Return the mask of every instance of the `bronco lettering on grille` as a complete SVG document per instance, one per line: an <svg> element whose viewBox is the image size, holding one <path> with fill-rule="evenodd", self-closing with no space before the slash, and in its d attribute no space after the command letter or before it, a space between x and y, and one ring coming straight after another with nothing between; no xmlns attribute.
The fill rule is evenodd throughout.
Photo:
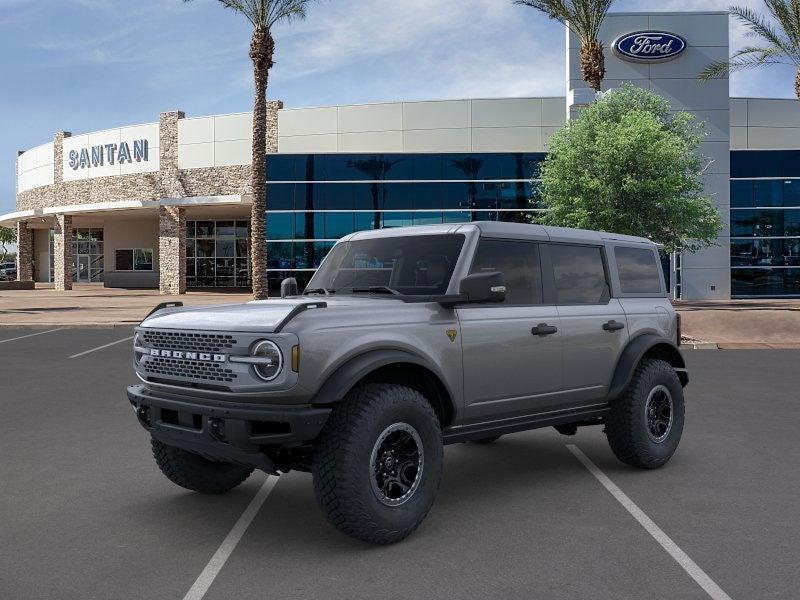
<svg viewBox="0 0 800 600"><path fill-rule="evenodd" d="M176 351L170 350L150 349L150 355L153 356L189 360L209 362L218 362L222 363L226 362L226 356L223 354L216 354L188 351Z"/></svg>

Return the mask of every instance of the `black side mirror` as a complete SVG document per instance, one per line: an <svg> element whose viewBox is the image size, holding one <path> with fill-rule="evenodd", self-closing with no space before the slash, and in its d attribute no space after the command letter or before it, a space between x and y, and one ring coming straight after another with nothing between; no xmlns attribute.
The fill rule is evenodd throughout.
<svg viewBox="0 0 800 600"><path fill-rule="evenodd" d="M503 273L497 271L469 274L460 280L459 292L464 298L466 303L500 303L504 301L506 296L506 288Z"/></svg>
<svg viewBox="0 0 800 600"><path fill-rule="evenodd" d="M282 298L289 296L296 296L299 294L298 290L298 286L297 282L295 278L285 278L281 283L280 293Z"/></svg>

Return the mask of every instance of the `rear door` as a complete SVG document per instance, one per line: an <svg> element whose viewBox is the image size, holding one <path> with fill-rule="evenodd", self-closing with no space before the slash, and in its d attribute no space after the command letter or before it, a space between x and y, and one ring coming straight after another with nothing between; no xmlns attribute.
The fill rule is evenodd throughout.
<svg viewBox="0 0 800 600"><path fill-rule="evenodd" d="M577 406L604 399L618 358L628 339L626 316L618 299L612 297L604 246L597 245L550 243L544 251L549 257L550 270L561 324L563 351L564 406Z"/></svg>
<svg viewBox="0 0 800 600"><path fill-rule="evenodd" d="M561 341L560 322L556 306L543 304L542 270L538 243L518 240L481 239L470 272L500 271L504 275L507 291L504 304L467 305L458 308L462 339L464 376L465 424L488 421L547 410L557 400L561 387Z"/></svg>

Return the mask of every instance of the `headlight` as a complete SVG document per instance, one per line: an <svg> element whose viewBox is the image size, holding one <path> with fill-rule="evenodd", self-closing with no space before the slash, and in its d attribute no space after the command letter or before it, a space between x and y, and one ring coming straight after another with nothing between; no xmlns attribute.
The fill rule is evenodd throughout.
<svg viewBox="0 0 800 600"><path fill-rule="evenodd" d="M258 363L254 363L253 367L257 375L262 379L266 381L270 381L276 378L282 369L283 359L281 352L277 345L271 341L265 340L256 344L252 353L253 357L260 359Z"/></svg>
<svg viewBox="0 0 800 600"><path fill-rule="evenodd" d="M140 335L137 331L134 336L133 344L134 350L135 362L140 363L144 357L144 353L136 350L142 347L142 340Z"/></svg>

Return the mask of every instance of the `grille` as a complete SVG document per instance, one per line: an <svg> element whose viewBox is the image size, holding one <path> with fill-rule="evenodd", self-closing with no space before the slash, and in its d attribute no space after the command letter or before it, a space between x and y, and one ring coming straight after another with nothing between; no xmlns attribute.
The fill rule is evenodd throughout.
<svg viewBox="0 0 800 600"><path fill-rule="evenodd" d="M145 344L162 349L170 349L203 352L220 352L232 348L237 344L237 340L230 335L222 334L199 333L147 330L143 332Z"/></svg>
<svg viewBox="0 0 800 600"><path fill-rule="evenodd" d="M149 356L142 366L149 375L158 375L175 378L186 379L193 379L216 382L233 382L238 374L218 363Z"/></svg>

